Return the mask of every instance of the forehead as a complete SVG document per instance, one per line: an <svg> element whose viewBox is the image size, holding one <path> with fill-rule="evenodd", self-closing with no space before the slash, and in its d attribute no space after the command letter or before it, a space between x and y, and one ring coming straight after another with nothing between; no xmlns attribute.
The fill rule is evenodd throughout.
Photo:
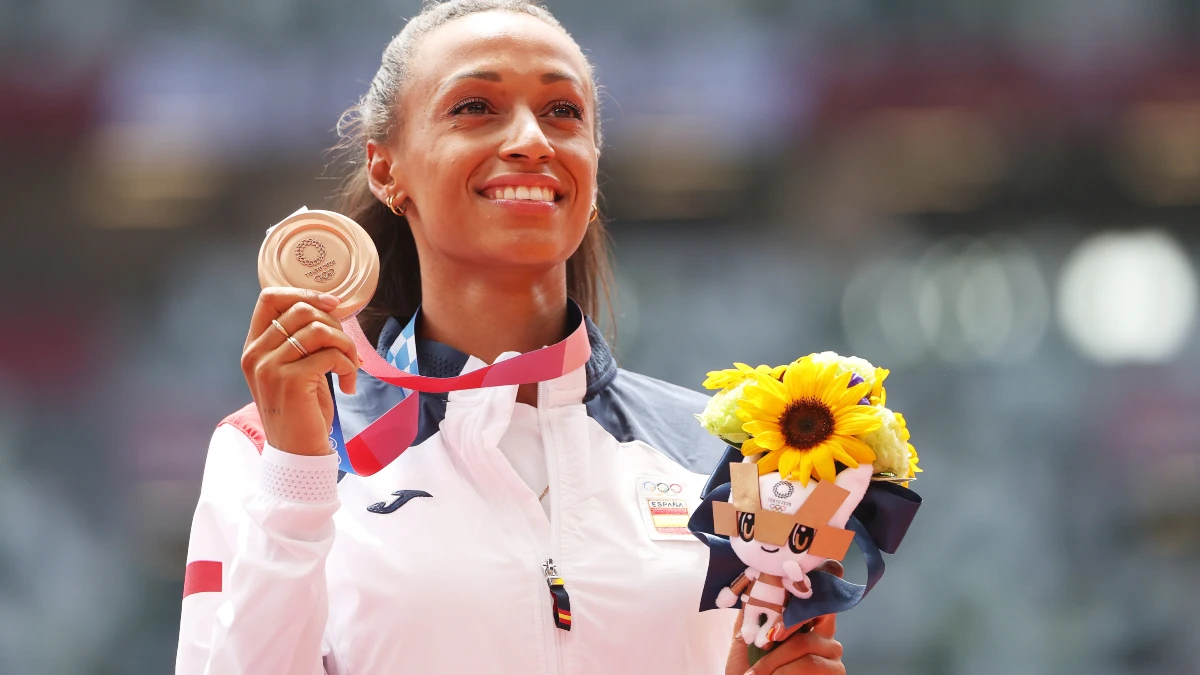
<svg viewBox="0 0 1200 675"><path fill-rule="evenodd" d="M562 31L531 15L505 11L490 11L472 14L453 20L435 29L423 38L417 48L411 72L414 89L431 93L458 73L485 70L507 74L540 76L547 72L563 72L576 77L591 91L592 85L585 60L579 47Z"/></svg>

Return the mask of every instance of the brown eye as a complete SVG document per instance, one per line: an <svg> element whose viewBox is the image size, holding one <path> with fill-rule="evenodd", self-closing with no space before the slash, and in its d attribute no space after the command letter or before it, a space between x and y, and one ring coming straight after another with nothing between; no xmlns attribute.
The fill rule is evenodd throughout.
<svg viewBox="0 0 1200 675"><path fill-rule="evenodd" d="M799 554L805 552L811 547L815 534L815 529L798 524L793 527L788 543L790 550L794 553Z"/></svg>
<svg viewBox="0 0 1200 675"><path fill-rule="evenodd" d="M738 518L738 529L740 538L744 541L748 542L752 540L754 536L754 527L755 513L741 512Z"/></svg>
<svg viewBox="0 0 1200 675"><path fill-rule="evenodd" d="M561 118L571 118L582 119L582 111L579 106L568 101L560 101L551 105L548 111L549 116Z"/></svg>
<svg viewBox="0 0 1200 675"><path fill-rule="evenodd" d="M474 115L487 114L489 110L488 102L483 99L477 98L471 98L460 102L451 109L451 115L459 115L463 114Z"/></svg>

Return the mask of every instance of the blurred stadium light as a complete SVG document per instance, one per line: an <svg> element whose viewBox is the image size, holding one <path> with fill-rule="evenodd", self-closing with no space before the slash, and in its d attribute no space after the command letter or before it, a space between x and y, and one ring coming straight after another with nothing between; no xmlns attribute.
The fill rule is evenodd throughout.
<svg viewBox="0 0 1200 675"><path fill-rule="evenodd" d="M1192 335L1197 306L1197 281L1193 263L1175 238L1159 230L1140 230L1126 233L1100 233L1081 243L1066 262L1059 283L1060 322L1065 333L1082 353L1106 365L1130 362L1159 363L1174 358Z"/></svg>

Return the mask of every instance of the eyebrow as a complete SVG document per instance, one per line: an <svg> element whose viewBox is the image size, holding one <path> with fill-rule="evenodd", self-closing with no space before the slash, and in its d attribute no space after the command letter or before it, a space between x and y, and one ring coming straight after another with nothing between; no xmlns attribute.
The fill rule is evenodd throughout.
<svg viewBox="0 0 1200 675"><path fill-rule="evenodd" d="M492 71L470 71L456 75L453 79L454 82L469 79L477 79L494 82L498 82L502 81L502 77L498 72Z"/></svg>
<svg viewBox="0 0 1200 675"><path fill-rule="evenodd" d="M541 77L541 82L544 84L551 84L562 81L566 81L578 87L582 88L582 85L578 79L572 75L558 71L545 73Z"/></svg>
<svg viewBox="0 0 1200 675"><path fill-rule="evenodd" d="M469 71L455 76L452 81L456 82L469 79L475 79L493 82L501 82L503 78L499 72L493 71L482 71ZM582 83L574 76L563 72L555 71L543 73L540 79L542 84L551 84L563 81L573 84L578 87L582 88Z"/></svg>

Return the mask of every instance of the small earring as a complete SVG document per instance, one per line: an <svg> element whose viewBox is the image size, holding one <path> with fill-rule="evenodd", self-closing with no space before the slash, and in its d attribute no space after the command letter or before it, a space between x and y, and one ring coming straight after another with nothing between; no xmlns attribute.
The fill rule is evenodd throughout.
<svg viewBox="0 0 1200 675"><path fill-rule="evenodd" d="M598 206L594 203L592 207L591 213L588 221L589 223L593 222L598 218L599 214Z"/></svg>
<svg viewBox="0 0 1200 675"><path fill-rule="evenodd" d="M394 204L395 195L389 195L386 201L386 203L390 210L396 215L401 217L405 216L407 206L402 203L402 207L398 209Z"/></svg>

